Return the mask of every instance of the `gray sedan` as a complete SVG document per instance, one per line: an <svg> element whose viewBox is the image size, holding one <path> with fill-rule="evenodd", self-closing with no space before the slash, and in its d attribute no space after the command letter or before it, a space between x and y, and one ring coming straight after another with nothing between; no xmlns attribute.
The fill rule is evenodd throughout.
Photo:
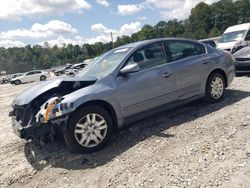
<svg viewBox="0 0 250 188"><path fill-rule="evenodd" d="M204 98L211 103L219 102L223 97L225 88L229 86L233 79L235 74L235 69L233 60L230 54L216 49L196 41L171 38L173 39L158 39L143 41L126 45L113 49L102 55L90 64L74 78L59 79L51 80L38 84L23 92L13 101L13 111L9 113L12 117L14 130L16 134L22 138L29 139L42 138L49 138L55 133L62 132L68 146L75 151L86 152L93 152L102 147L106 144L112 133L116 128L120 128L133 122L159 112L197 99Z"/></svg>

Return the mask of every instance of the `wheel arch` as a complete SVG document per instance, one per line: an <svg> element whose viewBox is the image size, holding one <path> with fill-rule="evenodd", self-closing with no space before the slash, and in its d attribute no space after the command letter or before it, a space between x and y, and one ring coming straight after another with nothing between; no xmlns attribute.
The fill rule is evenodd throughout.
<svg viewBox="0 0 250 188"><path fill-rule="evenodd" d="M85 107L90 106L99 106L105 109L111 116L111 117L114 127L112 128L117 129L118 129L118 124L117 115L114 108L111 104L106 101L102 100L91 100L93 101L89 101L82 104L76 108L74 112L71 113L73 113L78 110Z"/></svg>
<svg viewBox="0 0 250 188"><path fill-rule="evenodd" d="M228 79L226 74L224 70L219 68L215 68L217 69L212 70L208 76L206 82L207 85L207 82L210 76L215 73L220 73L223 77L225 79L225 83L226 85L225 86L227 89L228 85Z"/></svg>
<svg viewBox="0 0 250 188"><path fill-rule="evenodd" d="M41 75L40 78L44 77L47 78L47 76L45 75Z"/></svg>

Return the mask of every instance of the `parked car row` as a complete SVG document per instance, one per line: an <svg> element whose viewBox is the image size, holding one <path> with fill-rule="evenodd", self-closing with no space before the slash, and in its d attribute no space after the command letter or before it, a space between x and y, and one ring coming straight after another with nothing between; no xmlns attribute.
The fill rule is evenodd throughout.
<svg viewBox="0 0 250 188"><path fill-rule="evenodd" d="M9 113L13 121L13 128L15 133L20 137L26 139L33 139L41 137L48 137L50 130L54 133L63 133L66 143L72 150L84 152L93 152L103 147L109 139L114 129L122 127L145 117L159 112L197 99L204 98L211 103L215 103L222 100L226 89L233 80L235 73L234 60L229 52L223 51L193 40L179 39L174 38L172 39L157 39L149 40L133 43L110 50L92 62L74 78L61 78L55 79L42 83L36 85L18 95L13 102L13 110Z"/></svg>
<svg viewBox="0 0 250 188"><path fill-rule="evenodd" d="M81 70L87 66L87 64L91 62L91 59L87 60L86 59L83 63L73 64L75 65L69 64L68 64L64 67L58 70L53 71L56 76L60 76L64 74L69 75L67 76L72 76L72 77L77 75Z"/></svg>
<svg viewBox="0 0 250 188"><path fill-rule="evenodd" d="M66 71L71 68L72 64L68 64L62 68L58 69L59 70L55 70L51 71L56 75L54 76L60 76L64 74L65 74Z"/></svg>
<svg viewBox="0 0 250 188"><path fill-rule="evenodd" d="M9 83L17 85L24 83L36 81L43 81L50 77L50 75L48 72L40 70L35 70L25 73L18 73L6 76L2 78L1 77L0 83L3 84ZM77 75L81 70L87 66L87 62L88 63L92 62L90 58L89 60L87 60L83 63L73 64L75 65L69 64L68 63L65 67L58 70L51 71L54 73L54 75L59 76L63 74L73 77Z"/></svg>

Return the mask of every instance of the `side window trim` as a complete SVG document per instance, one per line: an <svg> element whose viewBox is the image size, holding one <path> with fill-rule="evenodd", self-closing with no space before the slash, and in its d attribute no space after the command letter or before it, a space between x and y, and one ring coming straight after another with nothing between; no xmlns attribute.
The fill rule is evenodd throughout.
<svg viewBox="0 0 250 188"><path fill-rule="evenodd" d="M171 61L169 63L177 62L180 61L192 58L201 56L209 54L208 53L208 51L205 45L194 41L190 41L178 40L166 40L165 42L167 43L165 44L169 50L170 51L169 47L168 46L170 42L178 42L189 43L193 44L192 43L195 45L196 44L201 45L204 49L204 53L199 54L195 55L192 55L181 59L173 60L171 53L170 55L169 53Z"/></svg>
<svg viewBox="0 0 250 188"><path fill-rule="evenodd" d="M164 57L164 59L165 63L163 64L169 63L167 61L166 55L167 55L165 50L163 42L165 41L158 41L156 42L155 42L145 45L141 47L140 47L133 52L126 60L122 67L121 66L120 70L126 66L128 64L130 59L132 58L135 53L143 49L143 48L147 48L146 47L151 45L158 44L161 46ZM141 69L142 70L147 70L155 67L149 67L151 68ZM159 65L155 66L156 67Z"/></svg>
<svg viewBox="0 0 250 188"><path fill-rule="evenodd" d="M168 41L170 40L167 40L163 41L164 50L166 55L165 56L170 58L165 60L168 62L166 63L169 63L173 62L171 53L168 46Z"/></svg>
<svg viewBox="0 0 250 188"><path fill-rule="evenodd" d="M33 74L33 72L28 72L26 75L28 76Z"/></svg>

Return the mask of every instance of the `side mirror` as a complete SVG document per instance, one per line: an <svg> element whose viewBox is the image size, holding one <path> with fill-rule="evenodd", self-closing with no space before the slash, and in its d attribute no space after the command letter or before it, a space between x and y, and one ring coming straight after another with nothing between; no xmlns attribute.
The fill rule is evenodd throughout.
<svg viewBox="0 0 250 188"><path fill-rule="evenodd" d="M129 64L124 67L120 70L120 73L123 75L127 75L127 74L136 72L140 71L140 68L138 64L136 63L132 64Z"/></svg>

